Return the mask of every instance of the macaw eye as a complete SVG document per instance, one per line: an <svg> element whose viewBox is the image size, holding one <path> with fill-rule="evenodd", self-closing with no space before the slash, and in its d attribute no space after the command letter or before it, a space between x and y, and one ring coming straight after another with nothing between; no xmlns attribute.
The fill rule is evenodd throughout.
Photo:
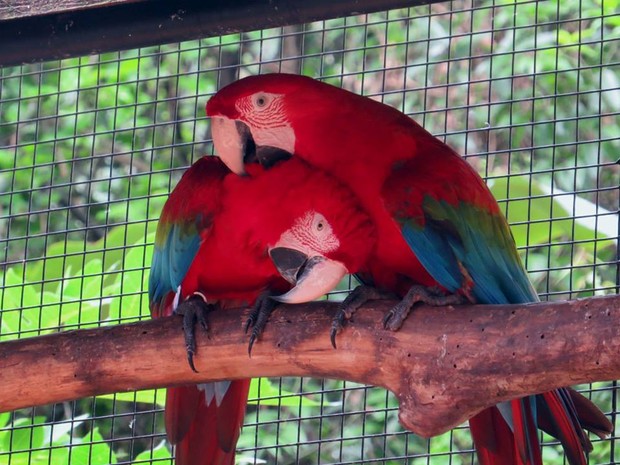
<svg viewBox="0 0 620 465"><path fill-rule="evenodd" d="M327 220L323 215L319 213L315 213L312 224L316 233L320 233L322 235L326 234L329 230L330 226Z"/></svg>
<svg viewBox="0 0 620 465"><path fill-rule="evenodd" d="M260 94L255 97L255 103L256 107L261 108L265 107L267 104L267 99L265 95Z"/></svg>

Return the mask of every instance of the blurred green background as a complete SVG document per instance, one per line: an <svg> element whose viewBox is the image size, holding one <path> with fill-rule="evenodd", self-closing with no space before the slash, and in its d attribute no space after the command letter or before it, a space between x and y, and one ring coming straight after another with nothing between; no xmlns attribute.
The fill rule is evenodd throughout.
<svg viewBox="0 0 620 465"><path fill-rule="evenodd" d="M532 280L543 299L567 299L619 292L618 233L620 128L620 18L618 0L483 2L458 1L107 54L0 69L0 340L30 337L63 329L115 324L148 317L147 283L155 226L161 207L185 168L203 154L213 153L203 105L218 88L242 75L279 71L303 73L383 101L407 113L467 157L488 182L507 215ZM429 440L404 432L398 424L395 399L384 390L338 381L287 378L256 381L240 444L238 463L476 463L466 427ZM75 463L170 463L170 451L164 440L161 410L165 394L161 390L106 396L0 414L0 464ZM604 412L616 414L615 383L584 386ZM596 442L590 463L611 463L617 461L612 440ZM564 464L560 450L552 443L544 445L545 464ZM353 284L348 279L330 299L342 299Z"/></svg>

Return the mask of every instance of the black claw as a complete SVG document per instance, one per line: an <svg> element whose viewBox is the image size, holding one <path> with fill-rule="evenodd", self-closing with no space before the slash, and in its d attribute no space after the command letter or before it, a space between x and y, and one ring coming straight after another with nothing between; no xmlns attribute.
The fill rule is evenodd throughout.
<svg viewBox="0 0 620 465"><path fill-rule="evenodd" d="M248 356L251 357L251 354L253 346L257 336L255 335L254 330L250 336L248 347Z"/></svg>
<svg viewBox="0 0 620 465"><path fill-rule="evenodd" d="M394 315L394 314L393 310L389 310L384 316L382 320L383 328L386 329L387 329L390 321Z"/></svg>
<svg viewBox="0 0 620 465"><path fill-rule="evenodd" d="M183 314L183 329L188 362L193 371L197 373L193 361L193 356L195 352L195 345L196 347L194 329L196 317L196 313L189 302L185 308L182 308Z"/></svg>
<svg viewBox="0 0 620 465"><path fill-rule="evenodd" d="M402 300L383 317L383 325L385 329L396 331L401 327L409 314L417 303L424 303L432 306L455 305L464 303L468 300L463 296L459 294L447 294L441 289L437 287L426 287L418 285L413 285Z"/></svg>
<svg viewBox="0 0 620 465"><path fill-rule="evenodd" d="M402 305L402 302L396 306L388 312L386 314L383 319L384 329L393 331L397 331L401 327L411 310L411 306L406 305Z"/></svg>
<svg viewBox="0 0 620 465"><path fill-rule="evenodd" d="M188 347L187 352L187 358L189 365L193 372L198 373L194 365L193 358L193 353Z"/></svg>
<svg viewBox="0 0 620 465"><path fill-rule="evenodd" d="M330 334L330 338L331 344L334 349L337 349L336 342L336 337L339 331L335 328L335 324L333 324L332 327Z"/></svg>
<svg viewBox="0 0 620 465"><path fill-rule="evenodd" d="M391 293L387 293L373 287L365 285L360 285L353 290L341 304L336 315L333 320L330 335L331 344L336 350L336 337L343 329L346 323L351 319L353 315L362 305L371 300L376 300L389 298L393 297Z"/></svg>
<svg viewBox="0 0 620 465"><path fill-rule="evenodd" d="M256 323L257 317L260 310L260 306L257 302L251 312L246 321L244 328L244 333L247 334L249 329L253 327Z"/></svg>
<svg viewBox="0 0 620 465"><path fill-rule="evenodd" d="M345 304L346 300L345 300L339 309L337 313L332 322L332 325L330 333L330 338L331 344L334 349L337 349L336 340L337 335L343 330L345 324L351 317L354 312L350 306Z"/></svg>
<svg viewBox="0 0 620 465"><path fill-rule="evenodd" d="M196 353L195 326L197 322L205 331L209 330L206 318L206 314L213 309L213 306L207 303L201 295L193 295L180 304L175 311L175 313L183 315L183 322L182 326L184 334L188 363L190 367L194 372L198 373L195 367L193 358Z"/></svg>
<svg viewBox="0 0 620 465"><path fill-rule="evenodd" d="M251 327L252 329L248 346L248 354L251 358L251 352L254 344L262 333L268 321L270 315L279 303L270 298L270 293L265 293L259 297L255 303L246 322L244 330L246 334Z"/></svg>
<svg viewBox="0 0 620 465"><path fill-rule="evenodd" d="M199 311L196 316L196 318L198 322L205 332L209 331L208 330L208 326L206 318L206 311Z"/></svg>

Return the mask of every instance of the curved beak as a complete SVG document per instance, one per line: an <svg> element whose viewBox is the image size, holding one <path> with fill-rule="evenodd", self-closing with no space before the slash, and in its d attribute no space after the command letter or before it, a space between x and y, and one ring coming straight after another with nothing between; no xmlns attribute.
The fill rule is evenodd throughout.
<svg viewBox="0 0 620 465"><path fill-rule="evenodd" d="M211 128L213 141L217 154L233 173L240 175L245 175L244 160L247 154L255 151L255 146L250 133L249 127L242 122L219 116L211 118Z"/></svg>
<svg viewBox="0 0 620 465"><path fill-rule="evenodd" d="M276 247L269 251L270 258L271 258L281 276L292 285L296 285L297 281L298 275L303 269L309 259L308 255L295 249L284 247Z"/></svg>
<svg viewBox="0 0 620 465"><path fill-rule="evenodd" d="M214 146L217 154L234 174L242 175L246 174L245 165L247 163L259 162L263 167L268 168L272 166L279 161L287 159L291 157L290 153L280 148L267 145L263 146L257 146L252 136L250 128L244 123L238 120L234 120L221 116L214 116L211 120L212 127L211 127Z"/></svg>
<svg viewBox="0 0 620 465"><path fill-rule="evenodd" d="M284 295L271 297L276 301L284 303L299 303L308 302L324 295L334 289L340 281L348 272L343 264L320 255L309 256L295 249L284 247L275 247L269 251L270 256L276 267L284 279L295 286Z"/></svg>

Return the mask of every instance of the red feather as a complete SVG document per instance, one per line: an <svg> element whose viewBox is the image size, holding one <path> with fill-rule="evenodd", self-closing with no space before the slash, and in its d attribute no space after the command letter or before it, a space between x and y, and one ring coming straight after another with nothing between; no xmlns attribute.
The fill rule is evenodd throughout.
<svg viewBox="0 0 620 465"><path fill-rule="evenodd" d="M232 381L221 403L216 409L216 414L218 446L221 450L234 453L235 448L240 432L240 427L243 423L251 381L251 379ZM211 404L211 409L215 403L215 399Z"/></svg>
<svg viewBox="0 0 620 465"><path fill-rule="evenodd" d="M267 171L257 167L250 176L243 178L230 174L218 158L205 157L195 163L182 178L164 207L157 233L150 285L152 317L171 316L175 299L181 302L195 292L200 292L211 303L217 303L220 309L250 305L266 290L276 293L285 292L291 287L278 273L268 254L269 247L275 245L282 235L310 213L320 213L327 221L341 245L325 253L326 259L339 261L353 274L365 262L374 244L374 229L352 192L324 173L318 172L300 160L279 165ZM169 388L165 413L165 423L170 442L176 445L176 465L234 465L235 449L244 417L250 380L231 381L218 405L217 396L195 385Z"/></svg>
<svg viewBox="0 0 620 465"><path fill-rule="evenodd" d="M602 439L608 437L612 430L612 426L608 419L592 401L571 388L565 388L564 390L569 396L575 408L577 418L582 427L596 435ZM589 446L588 451L591 451L592 445L585 437Z"/></svg>
<svg viewBox="0 0 620 465"><path fill-rule="evenodd" d="M542 460L536 428L535 422L529 398L521 399L511 400L514 439L516 448L517 465L542 465Z"/></svg>
<svg viewBox="0 0 620 465"><path fill-rule="evenodd" d="M592 449L590 442L587 437L583 432L578 422L577 414L572 401L568 395L564 390L557 390L544 393L541 395L545 402L538 402L539 408L538 416L541 428L558 439L562 444L569 462L574 465L586 465L587 463L584 454L584 448L587 452Z"/></svg>
<svg viewBox="0 0 620 465"><path fill-rule="evenodd" d="M167 388L165 411L164 417L167 435L171 444L178 444L187 434L195 420L202 397L204 397L204 392L200 391L196 385Z"/></svg>
<svg viewBox="0 0 620 465"><path fill-rule="evenodd" d="M353 190L377 227L378 240L373 255L360 274L378 286L402 294L413 284L441 285L442 275L437 271L431 276L405 241L399 224L403 218L423 228L425 224L423 201L428 197L457 208L461 202L472 206L483 215L502 216L497 203L481 178L467 162L449 147L401 112L379 102L303 76L280 74L245 77L220 90L207 104L207 115L244 123L256 141L267 138L271 147L279 147L272 130L274 121L279 122L281 149L290 149L290 141L294 141L294 155L337 178ZM533 409L529 401L512 401L512 427L503 420L497 408L483 412L471 420L472 432L483 464L542 464ZM574 440L585 437L576 416L584 414L583 426L594 425L594 431L603 434L609 433L613 427L604 416L580 400L572 401L560 391L538 396L537 406L549 401L549 406L538 409L541 426L557 434L568 449L567 456L572 465L581 465L586 458L580 444L587 448L586 442ZM512 272L509 278L519 278L501 262L506 258L521 266L516 249L506 225L498 250L500 254L509 249L510 257L502 257L498 268ZM440 212L436 222L442 227L441 233L458 245L463 245L457 226L445 213ZM458 291L468 297L476 295L476 283L471 270L460 266L463 276L457 276ZM222 144L223 155L233 167L242 162L243 154L231 145ZM269 93L276 103L267 109L255 110L251 98L261 93ZM521 268L525 298L537 298ZM477 262L483 263L498 258L489 253ZM494 221L488 225L491 232L500 226ZM546 408L550 418L540 418ZM430 244L417 243L421 249ZM472 228L479 226L470 219Z"/></svg>
<svg viewBox="0 0 620 465"><path fill-rule="evenodd" d="M174 401L175 405L166 404L166 423L167 431L170 442L176 445L176 465L235 465L235 448L243 422L250 383L250 379L231 382L219 406L214 398L207 405L204 391L194 386L168 389L175 391L181 391L188 397L182 400L177 396ZM169 415L169 411L175 414Z"/></svg>
<svg viewBox="0 0 620 465"><path fill-rule="evenodd" d="M470 429L479 459L480 465L494 465L501 464L508 465L515 464L515 448L512 432L496 407L492 407L481 412L469 420Z"/></svg>

